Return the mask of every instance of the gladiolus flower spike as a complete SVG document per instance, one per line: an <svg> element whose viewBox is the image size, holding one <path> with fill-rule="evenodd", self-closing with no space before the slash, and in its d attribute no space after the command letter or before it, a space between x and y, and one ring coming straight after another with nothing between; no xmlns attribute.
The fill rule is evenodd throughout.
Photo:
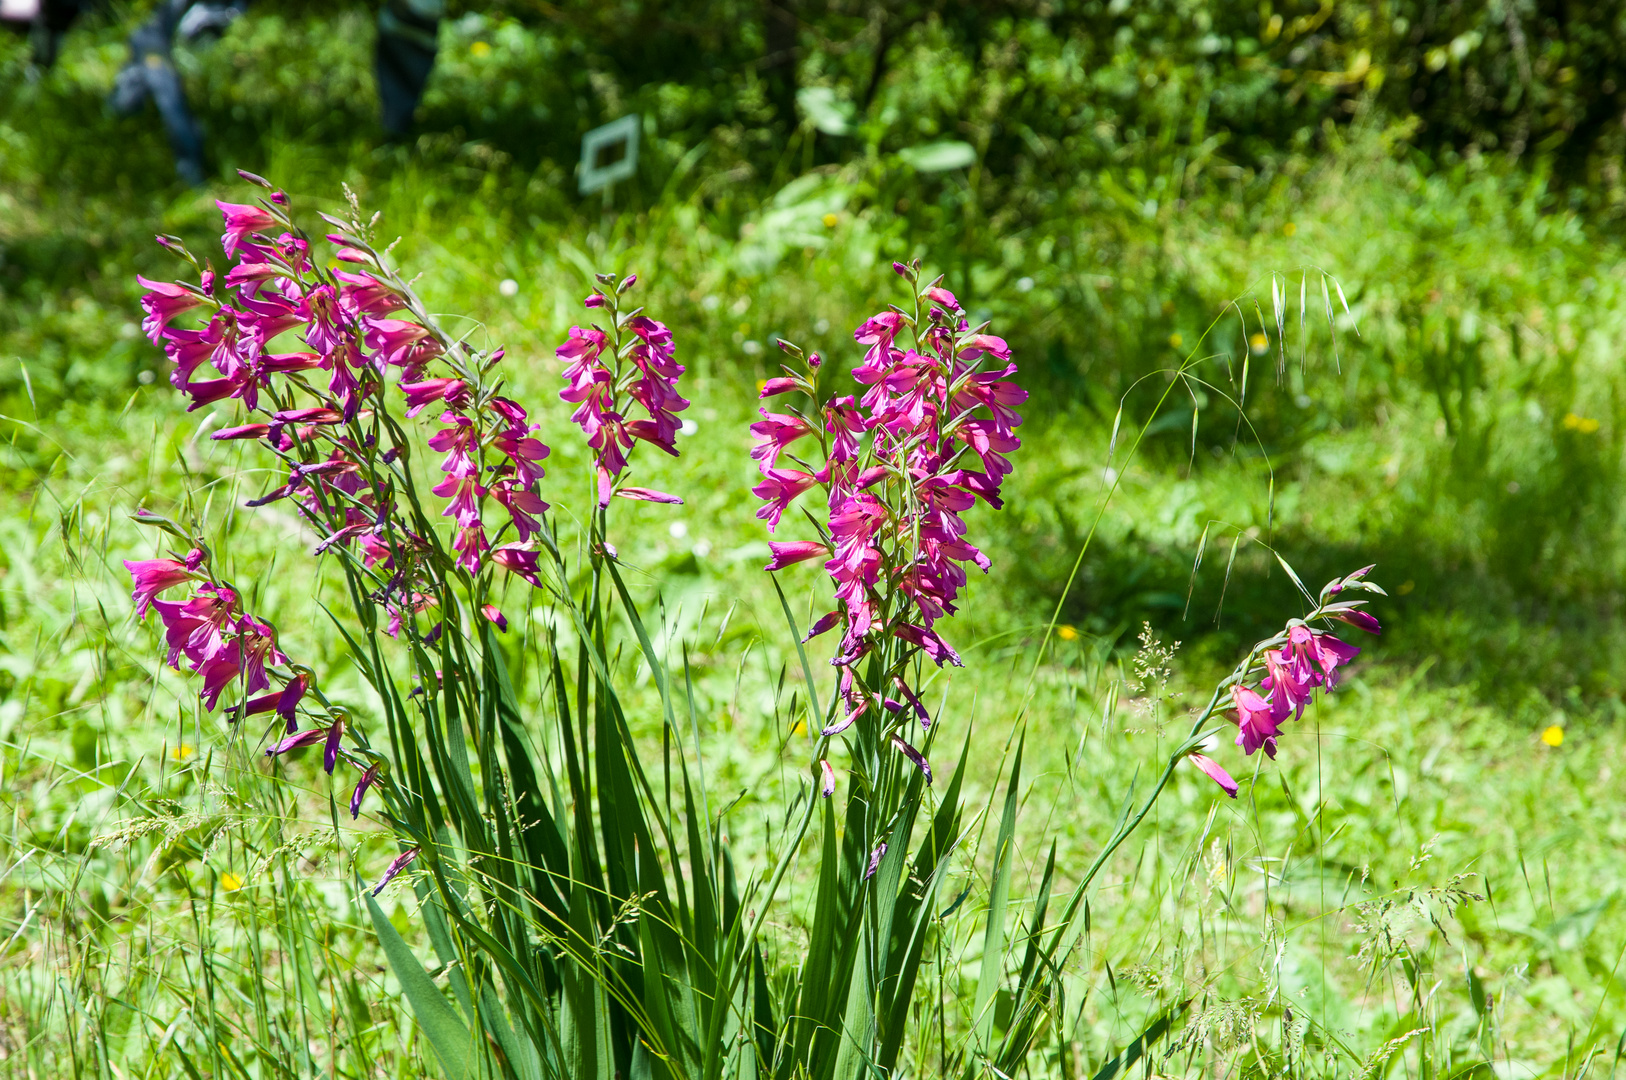
<svg viewBox="0 0 1626 1080"><path fill-rule="evenodd" d="M678 497L643 487L615 488L628 466L628 456L639 440L677 457L676 437L682 425L676 414L690 405L677 391L677 382L686 369L675 361L675 348L669 328L639 311L621 315L622 297L635 285L638 275L630 275L617 285L614 276L600 275L600 289L585 300L584 308L606 314L610 332L595 325L572 327L567 341L555 351L565 366L561 400L576 406L570 419L582 429L593 457L598 507L603 511L614 493L630 499L674 504L682 502Z"/></svg>
<svg viewBox="0 0 1626 1080"><path fill-rule="evenodd" d="M762 387L761 397L779 399L751 428L762 481L752 490L764 503L758 514L776 534L787 510L816 490L823 505L814 515L817 538L773 542L772 572L818 557L832 582L836 610L818 621L813 634L841 627L835 658L848 704L843 719L825 731L843 730L866 711L865 702L906 671L915 656L958 666L960 657L939 634L939 621L955 612L968 563L986 572L991 563L968 539L964 514L980 500L997 510L1002 482L1010 472L1026 392L1012 380L1016 370L1006 341L969 325L956 298L937 281L922 281L918 264L898 267L912 293L912 309L893 308L866 319L853 334L865 351L849 386L823 397L817 393L819 360L787 342L780 345L790 362ZM892 728L925 711L914 692L899 682L913 709L869 709L867 715ZM859 659L881 659L883 686L864 686ZM913 749L900 736L897 745L913 760ZM923 756L916 763L929 778Z"/></svg>
<svg viewBox="0 0 1626 1080"><path fill-rule="evenodd" d="M421 629L416 616L437 605L445 584L457 578L479 598L474 607L501 630L508 620L486 594L507 575L541 586L533 538L544 531L543 462L550 455L523 405L499 393L494 374L504 350L481 351L448 335L430 318L408 284L368 242L368 223L328 217L329 259L318 258L310 237L294 223L289 198L258 177L246 178L270 192L257 203L219 203L228 266L219 276L170 237L158 242L201 273L196 283L140 280L144 331L169 360L169 381L194 410L210 404L235 410L212 434L215 440L257 445L277 460L282 477L248 507L284 501L317 535L313 556L354 559L382 585L364 595L387 614L390 635L410 632L424 648L434 647L442 623ZM316 693L309 670L290 667L271 624L243 609L243 593L213 574L201 543L188 556L128 561L137 615L159 614L170 666L199 676L204 707L213 711L224 697L231 722L272 715L283 729L265 751L270 758L319 744L327 773L347 762L366 769L352 791L352 816L381 772L345 749L346 738L366 746L347 714ZM622 321L633 338L619 355L646 375L628 391L650 416L624 425L629 437L649 439L672 451L682 402L671 389L678 373L667 329L636 314ZM441 479L433 488L447 533L444 543L420 534L421 508L405 501L404 460L414 444L399 433L414 418L425 425ZM137 516L176 537L187 533L171 520L147 512ZM626 491L629 498L676 502L676 497L642 487ZM417 853L415 848L393 864L387 880Z"/></svg>
<svg viewBox="0 0 1626 1080"><path fill-rule="evenodd" d="M1228 682L1223 716L1237 727L1235 742L1247 756L1263 750L1267 757L1274 758L1287 723L1299 719L1316 691L1330 693L1360 649L1311 624L1339 621L1375 634L1381 631L1377 619L1360 609L1367 601L1335 599L1350 589L1385 595L1379 587L1363 579L1374 568L1370 566L1328 584L1321 592L1318 607L1304 619L1291 619L1280 635L1258 644ZM1199 753L1190 753L1191 762L1234 798L1238 786L1221 764ZM1203 717L1220 710L1220 697Z"/></svg>

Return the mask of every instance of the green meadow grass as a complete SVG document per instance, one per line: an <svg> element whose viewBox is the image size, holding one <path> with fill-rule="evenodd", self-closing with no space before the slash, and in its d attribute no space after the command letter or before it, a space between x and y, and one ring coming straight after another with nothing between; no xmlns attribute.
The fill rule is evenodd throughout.
<svg viewBox="0 0 1626 1080"><path fill-rule="evenodd" d="M1340 691L1312 710L1232 802L1186 770L1096 887L1066 997L1027 1069L1034 1076L1093 1076L1111 1061L1165 1076L1613 1076L1625 1022L1620 726L1614 484L1619 454L1620 252L1574 219L1537 212L1532 181L1481 170L1430 176L1392 154L1377 130L1290 184L1206 203L1214 213L1081 219L1074 238L1116 252L1113 262L1068 263L1039 236L1018 236L949 280L1008 332L1035 396L1005 511L970 516L995 565L949 627L968 665L933 684L946 706L933 764L949 770L968 732L976 841L997 824L1014 742L1026 734L1014 893L1030 900L1052 839L1062 883L1081 873L1209 680L1302 606L1261 540L1271 542L1311 585L1372 561L1394 598L1374 608L1387 627ZM134 622L120 561L156 551L127 516L138 505L200 515L216 530L219 558L338 700L373 707L321 607L341 585L293 518L239 505L271 484L253 449L206 439L230 412L183 413L156 351L139 336L132 275L170 269L146 241L158 229L209 250L214 197L246 198L235 181L184 194L150 182L91 183L102 163L70 157L72 184L53 184L40 130L8 113L1 196L0 398L5 402L0 568L0 1071L9 1076L418 1076L435 1068L353 895L393 853L380 830L344 826L317 761L262 765L259 736L199 713L184 680L161 666L156 630ZM376 210L430 303L507 346L513 390L527 404L554 401L561 342L593 268L640 272L651 313L673 325L695 426L678 461L639 462L643 481L687 498L683 508L632 507L619 516L617 540L646 610L663 605L665 645L686 647L695 673L705 764L744 872L760 868L797 761L787 720L795 658L767 575L746 428L778 334L851 364L850 327L893 295L889 262L933 246L865 193L878 161L812 174L734 221L681 175L622 215L573 210L545 170L525 176L472 145L376 149L362 141L301 141L284 134L252 162L309 209L337 207L345 180ZM975 993L992 869L991 838L966 846L928 965L911 1075L933 1075L939 1008ZM561 409L545 411L551 500L580 504L587 459ZM34 101L77 100L118 58L104 43L48 77ZM1135 377L1190 360L1211 386L1152 411L1162 375L1130 394L1110 457L1119 399ZM769 918L774 947L789 955L810 918L805 874ZM1251 442L1222 395L1240 393L1244 338L1263 330L1272 353L1249 356ZM393 887L385 910L422 956L412 892ZM1279 381L1271 272L1283 273L1289 360ZM1349 295L1330 322L1306 266L1331 272ZM803 621L819 583L805 565L782 576ZM1171 1010L1176 1023L1141 1062L1120 1055ZM504 606L523 631L547 618L512 590ZM516 677L538 704L536 658L515 653ZM658 709L634 719L658 753Z"/></svg>

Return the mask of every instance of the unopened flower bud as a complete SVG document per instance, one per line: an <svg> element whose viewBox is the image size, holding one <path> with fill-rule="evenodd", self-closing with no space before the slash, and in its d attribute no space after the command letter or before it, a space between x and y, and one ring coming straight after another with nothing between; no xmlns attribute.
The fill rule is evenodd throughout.
<svg viewBox="0 0 1626 1080"><path fill-rule="evenodd" d="M617 289L618 294L626 292L634 286L638 279L638 274L632 273L620 283Z"/></svg>
<svg viewBox="0 0 1626 1080"><path fill-rule="evenodd" d="M808 356L807 360L808 366L812 369L818 369L822 363L822 358L816 351Z"/></svg>
<svg viewBox="0 0 1626 1080"><path fill-rule="evenodd" d="M602 294L595 292L587 297L584 301L584 307L591 309L602 308L606 304L606 299Z"/></svg>
<svg viewBox="0 0 1626 1080"><path fill-rule="evenodd" d="M254 173L241 169L237 169L237 174L243 179L265 189L270 190L274 187L268 180Z"/></svg>

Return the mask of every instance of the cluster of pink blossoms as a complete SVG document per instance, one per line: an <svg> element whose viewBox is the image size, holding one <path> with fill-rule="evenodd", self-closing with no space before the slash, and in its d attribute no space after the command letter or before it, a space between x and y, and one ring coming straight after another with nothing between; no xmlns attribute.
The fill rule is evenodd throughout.
<svg viewBox="0 0 1626 1080"><path fill-rule="evenodd" d="M236 687L244 699L226 712L234 720L274 712L285 724L285 737L267 749L266 756L276 756L301 747L323 743L325 771L331 775L339 759L345 726L343 711L324 709L326 723L303 731L298 728L299 713L313 682L308 669L294 668L279 676L284 684L274 689L271 669L290 663L277 646L275 630L266 622L243 610L238 591L209 577L206 551L196 546L183 557L124 561L131 576L138 619L156 610L163 624L168 654L165 661L178 672L184 659L203 684L199 695L206 709L213 711L226 691ZM378 764L366 765L349 801L353 819L358 817L364 793L380 774ZM158 594L185 585L189 591L184 600L159 600ZM154 515L138 514L138 519L178 533L173 524Z"/></svg>
<svg viewBox="0 0 1626 1080"><path fill-rule="evenodd" d="M309 241L290 223L286 195L274 191L262 205L218 203L225 221L224 250L238 261L222 278L206 267L198 284L142 281L145 331L173 362L169 381L192 401L188 410L235 397L251 415L249 421L214 432L214 439L259 439L290 465L287 482L249 505L291 497L303 507L305 519L324 534L317 553L337 545L360 548L366 567L395 572L379 599L391 613L391 633L398 632L403 618L431 603L414 566L398 566L398 556L425 557L435 545L397 519L391 470L400 449L379 450L373 412L388 409L380 395L392 370L409 417L435 406L442 426L427 443L444 458L435 494L446 500L441 516L452 518L455 565L477 575L488 559L512 568L535 560L526 547L548 506L537 493L548 448L535 437L525 408L482 383L504 356L501 348L484 355L429 326L407 289L386 272L353 223L326 219L341 231L327 236L338 262L356 269L327 269L312 262ZM194 330L174 325L178 316L199 309L208 311L207 322ZM280 338L297 333L306 349L274 352ZM174 238L159 238L161 243L197 264ZM512 529L515 540L493 548Z"/></svg>
<svg viewBox="0 0 1626 1080"><path fill-rule="evenodd" d="M757 513L775 532L789 506L810 488L822 491L828 516L813 521L819 540L771 542L771 571L820 557L835 586L836 608L816 621L809 638L840 626L843 634L833 664L839 666L847 710L824 733L842 732L873 706L898 716L910 710L926 725L930 715L901 675L910 658L920 652L939 665L961 660L936 629L940 619L955 612L967 562L987 571L990 560L966 540L963 514L979 499L998 509L1001 484L1012 468L1007 455L1019 447L1017 406L1026 400L1026 392L1009 379L1016 371L1007 342L969 325L955 296L935 282L920 287L918 264L893 266L915 288L915 311L894 308L869 318L855 331L855 340L869 348L852 374L862 393L820 399L815 386L821 361L816 353L805 358L805 372L784 367L785 376L766 381L762 398L801 391L816 405L812 411L762 412L763 420L751 426L762 481L752 490L766 503ZM866 687L857 661L884 652L886 684ZM811 436L819 445L814 461L798 455L798 444ZM786 353L801 360L801 351L781 341ZM899 749L926 765L900 738ZM895 689L908 705L890 697Z"/></svg>
<svg viewBox="0 0 1626 1080"><path fill-rule="evenodd" d="M606 508L612 495L648 501L679 503L682 499L645 488L614 486L628 464L627 454L639 439L677 457L676 438L682 424L676 415L690 405L677 391L676 383L686 369L676 362L672 334L665 325L644 315L641 308L621 315L619 298L637 283L636 273L619 281L609 274L598 276L600 288L583 301L587 309L607 309L612 329L609 333L597 326L572 327L567 341L557 349L557 357L565 363L563 401L577 406L570 417L587 436L596 469L598 507ZM647 418L629 420L626 415L635 403Z"/></svg>
<svg viewBox="0 0 1626 1080"><path fill-rule="evenodd" d="M1291 620L1282 634L1256 649L1264 675L1256 687L1249 687L1247 675L1257 670L1253 664L1231 688L1230 718L1239 728L1235 743L1249 756L1262 749L1273 760L1284 722L1300 719L1315 690L1332 691L1339 680L1338 671L1361 651L1323 630L1313 629L1306 620ZM1310 615L1309 620L1338 620L1373 634L1382 632L1378 619L1361 609L1365 600L1335 600L1339 594L1354 589L1384 595L1379 587L1364 578L1374 567L1368 566L1327 584L1320 595L1317 610ZM1218 763L1200 754L1191 754L1192 762L1234 798L1239 786Z"/></svg>

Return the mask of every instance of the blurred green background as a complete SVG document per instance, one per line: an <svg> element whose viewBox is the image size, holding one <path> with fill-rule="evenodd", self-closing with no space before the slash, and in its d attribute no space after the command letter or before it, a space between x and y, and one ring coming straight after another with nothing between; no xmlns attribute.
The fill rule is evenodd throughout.
<svg viewBox="0 0 1626 1080"><path fill-rule="evenodd" d="M121 864L92 843L121 814L158 814L219 733L157 693L150 631L131 623L116 560L151 548L122 518L141 499L208 506L293 633L334 648L303 595L274 577L300 554L228 513L224 493L261 482L251 463L197 438L140 330L135 277L176 274L151 235L176 232L203 253L219 233L212 198L247 199L237 168L268 175L308 209L333 209L353 186L437 309L481 319L535 401L556 385L553 358L593 268L637 270L690 367L697 430L657 484L692 497L682 533L653 511L633 546L654 589L709 605L693 624L782 645L760 578L744 427L782 336L852 365L851 327L896 295L890 261L917 256L1011 343L1032 398L1008 508L973 521L995 563L950 635L984 663L954 686L997 716L1009 669L1025 673L1058 601L1071 652L1041 658L1057 680L1028 717L1051 752L1053 784L1099 766L1103 805L1078 809L1074 853L1109 826L1128 751L1082 740L1115 678L1127 687L1142 625L1180 642L1176 683L1194 688L1298 609L1268 543L1311 585L1375 561L1386 629L1347 700L1316 723L1354 739L1341 754L1288 750L1280 792L1268 770L1235 827L1263 862L1308 860L1420 896L1474 873L1471 924L1411 950L1415 1009L1359 987L1347 923L1321 924L1303 963L1342 974L1363 1057L1419 1026L1444 1057L1395 1050L1374 1068L1473 1075L1606 1075L1626 1011L1619 965L1623 655L1621 472L1626 413L1622 155L1626 153L1626 15L1614 4L1536 0L909 4L831 1L453 5L414 134L384 139L371 72L373 8L262 1L212 46L177 49L176 62L209 142L210 183L180 187L155 113L114 119L103 104L143 5L116 5L77 24L51 70L35 70L22 36L0 36L0 529L0 719L13 884L0 925L0 1066L86 1037L58 981L85 942L85 909L108 914L154 875L137 842ZM773 664L749 676L718 648L715 704L759 741L730 768L760 780L775 762L770 704ZM575 165L584 131L631 112L644 118L638 174L606 199L576 194ZM1135 904L1130 866L1117 937L1085 966L1116 997L1125 953L1190 978ZM1243 919L1300 929L1338 910L1323 892L1296 917L1264 868L1264 897ZM165 911L209 878L207 843L169 865L190 884L147 885L142 910ZM1458 965L1430 1015L1420 957ZM549 429L561 486L581 458L556 416ZM1092 1012L1095 1063L1133 1022ZM1264 1059L1294 1071L1290 1018ZM1195 820L1159 828L1208 857ZM133 776L148 794L131 810L107 791ZM1160 398L1182 363L1207 386ZM1170 1000L1172 983L1146 976L1142 1007ZM100 826L75 816L90 791L106 801ZM1032 820L1048 822L1055 791L1039 782ZM1196 856L1152 876L1212 870ZM1120 488L1079 560L1112 480ZM119 934L151 931L127 906Z"/></svg>

